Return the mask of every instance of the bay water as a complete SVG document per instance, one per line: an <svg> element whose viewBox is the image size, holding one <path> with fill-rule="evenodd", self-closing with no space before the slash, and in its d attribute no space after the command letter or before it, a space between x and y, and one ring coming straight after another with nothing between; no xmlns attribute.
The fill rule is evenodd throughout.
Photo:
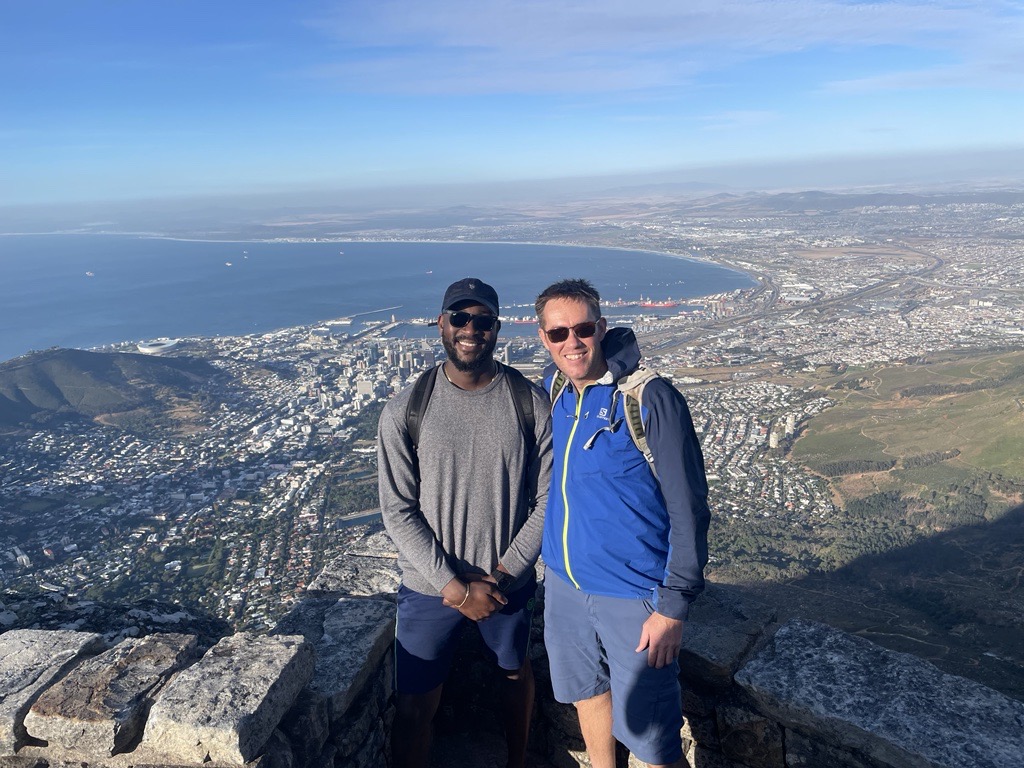
<svg viewBox="0 0 1024 768"><path fill-rule="evenodd" d="M531 316L535 295L554 280L582 276L592 281L605 299L635 301L642 297L655 301L681 300L753 286L749 276L711 264L654 252L593 247L510 243L454 242L238 242L177 240L125 235L68 235L0 236L0 361L52 346L91 348L113 343L167 337L242 335L354 316L353 331L364 321L436 316L447 284L470 275L491 283L500 295L503 316ZM515 325L505 324L502 334L515 333Z"/></svg>

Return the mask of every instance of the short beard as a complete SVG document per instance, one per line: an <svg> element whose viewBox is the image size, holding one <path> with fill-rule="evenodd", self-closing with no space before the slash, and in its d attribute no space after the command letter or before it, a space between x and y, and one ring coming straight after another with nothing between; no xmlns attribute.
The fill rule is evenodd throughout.
<svg viewBox="0 0 1024 768"><path fill-rule="evenodd" d="M465 373L482 373L490 369L493 364L493 351L496 345L496 339L484 348L479 356L469 361L462 360L458 355L454 340L450 341L442 335L442 343L449 361L458 371Z"/></svg>

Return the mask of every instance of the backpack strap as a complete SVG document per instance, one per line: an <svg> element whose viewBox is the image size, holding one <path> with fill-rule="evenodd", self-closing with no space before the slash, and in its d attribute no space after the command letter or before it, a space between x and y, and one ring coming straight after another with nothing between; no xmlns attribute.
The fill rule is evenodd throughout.
<svg viewBox="0 0 1024 768"><path fill-rule="evenodd" d="M503 367L516 411L517 419L524 441L527 458L531 455L536 445L534 402L529 383L525 377L517 370L508 366ZM417 452L422 419L434 387L440 367L440 364L422 374L414 384L406 412L406 425L409 443L414 457Z"/></svg>
<svg viewBox="0 0 1024 768"><path fill-rule="evenodd" d="M649 382L660 377L657 372L641 366L618 382L612 397L611 412L613 420L617 404L621 400L624 412L624 418L633 442L643 455L653 473L654 471L654 460L653 453L648 443L641 410L643 390ZM569 381L561 370L556 370L551 382L549 394L553 405Z"/></svg>
<svg viewBox="0 0 1024 768"><path fill-rule="evenodd" d="M413 386L413 390L407 405L406 418L406 423L409 445L412 450L412 456L416 456L423 414L434 387L440 366L440 364L420 375Z"/></svg>
<svg viewBox="0 0 1024 768"><path fill-rule="evenodd" d="M626 424L634 443L644 456L650 467L654 472L654 460L653 453L646 438L646 432L643 422L641 408L643 390L649 382L659 377L657 373L645 367L641 367L620 381L617 386L617 394L621 392Z"/></svg>
<svg viewBox="0 0 1024 768"><path fill-rule="evenodd" d="M549 394L552 405L557 401L558 397L568 382L568 380L564 373L559 369L557 369L552 379Z"/></svg>
<svg viewBox="0 0 1024 768"><path fill-rule="evenodd" d="M503 366L507 382L510 389L525 447L525 454L528 465L536 444L534 403L530 385L528 381L522 373L516 369L508 366Z"/></svg>

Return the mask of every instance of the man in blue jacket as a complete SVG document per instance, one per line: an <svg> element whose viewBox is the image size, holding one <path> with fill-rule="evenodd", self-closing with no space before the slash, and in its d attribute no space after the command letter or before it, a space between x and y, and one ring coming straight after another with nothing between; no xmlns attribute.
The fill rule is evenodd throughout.
<svg viewBox="0 0 1024 768"><path fill-rule="evenodd" d="M540 337L553 359L544 379L550 393L558 370L564 383L552 393L553 468L541 553L547 569L545 581L545 637L555 698L576 707L593 768L614 768L616 739L651 766L684 766L680 733L682 714L677 659L689 606L704 587L709 515L703 456L684 397L665 379L655 378L643 389L640 412L653 460L650 464L631 436L619 382L638 368L641 354L631 329L607 329L598 292L584 279L555 282L541 293L536 302Z"/></svg>

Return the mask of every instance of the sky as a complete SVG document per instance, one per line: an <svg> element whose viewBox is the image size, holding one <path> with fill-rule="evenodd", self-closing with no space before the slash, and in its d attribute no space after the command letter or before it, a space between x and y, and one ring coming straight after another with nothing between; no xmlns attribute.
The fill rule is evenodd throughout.
<svg viewBox="0 0 1024 768"><path fill-rule="evenodd" d="M667 173L677 180L714 181L715 169L813 167L839 161L884 172L889 159L920 157L920 165L972 168L954 158L987 157L975 170L1024 180L1024 1L881 0L312 0L231 2L180 0L0 0L0 206L327 189L377 189Z"/></svg>

